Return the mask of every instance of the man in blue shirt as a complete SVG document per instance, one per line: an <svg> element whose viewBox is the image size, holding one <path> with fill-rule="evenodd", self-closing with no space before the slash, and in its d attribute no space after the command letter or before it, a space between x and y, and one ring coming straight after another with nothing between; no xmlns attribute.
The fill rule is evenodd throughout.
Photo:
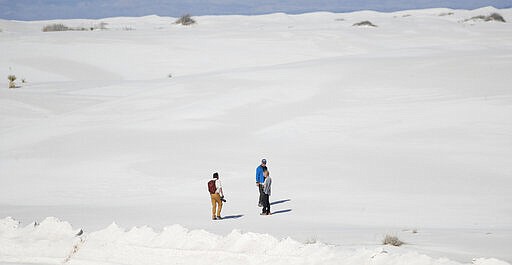
<svg viewBox="0 0 512 265"><path fill-rule="evenodd" d="M259 207L263 207L263 205L264 195L263 186L265 179L263 172L266 171L267 171L266 163L267 163L266 159L262 159L261 164L256 169L256 185L258 186L259 190L259 201L258 205Z"/></svg>

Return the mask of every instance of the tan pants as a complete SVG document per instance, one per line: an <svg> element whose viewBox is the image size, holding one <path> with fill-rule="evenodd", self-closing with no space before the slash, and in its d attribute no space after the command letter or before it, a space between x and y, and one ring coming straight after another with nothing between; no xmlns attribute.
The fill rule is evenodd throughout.
<svg viewBox="0 0 512 265"><path fill-rule="evenodd" d="M222 204L224 203L222 203L220 195L216 193L217 194L211 194L212 210L212 217L221 216ZM218 208L217 206L218 203Z"/></svg>

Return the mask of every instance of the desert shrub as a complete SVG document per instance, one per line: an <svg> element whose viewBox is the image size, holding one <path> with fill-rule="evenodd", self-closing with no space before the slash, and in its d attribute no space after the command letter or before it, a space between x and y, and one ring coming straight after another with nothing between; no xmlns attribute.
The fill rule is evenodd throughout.
<svg viewBox="0 0 512 265"><path fill-rule="evenodd" d="M304 243L305 244L315 244L317 243L317 239L314 237L310 237L306 239Z"/></svg>
<svg viewBox="0 0 512 265"><path fill-rule="evenodd" d="M16 86L14 82L16 80L16 76L14 75L8 75L7 79L9 80L9 88L16 88Z"/></svg>
<svg viewBox="0 0 512 265"><path fill-rule="evenodd" d="M398 239L398 237L389 235L386 235L382 242L385 245L400 246L404 244L405 243Z"/></svg>
<svg viewBox="0 0 512 265"><path fill-rule="evenodd" d="M362 21L354 24L352 25L354 26L365 26L378 27L369 21Z"/></svg>
<svg viewBox="0 0 512 265"><path fill-rule="evenodd" d="M482 15L477 15L479 16L475 16L469 19L470 20L485 20L486 18L486 16Z"/></svg>
<svg viewBox="0 0 512 265"><path fill-rule="evenodd" d="M404 14L400 16L396 15L392 17L395 18L395 19L400 17L404 18L413 16L410 14Z"/></svg>
<svg viewBox="0 0 512 265"><path fill-rule="evenodd" d="M62 31L66 31L71 30L71 29L63 24L57 23L53 23L55 24L50 24L43 27L42 31L45 32Z"/></svg>
<svg viewBox="0 0 512 265"><path fill-rule="evenodd" d="M446 13L441 13L437 16L450 16L454 14L453 12L446 12L448 13L444 12Z"/></svg>
<svg viewBox="0 0 512 265"><path fill-rule="evenodd" d="M191 16L190 14L185 14L175 21L175 24L190 25L195 24L196 22Z"/></svg>
<svg viewBox="0 0 512 265"><path fill-rule="evenodd" d="M101 22L94 27L101 30L106 30L107 28L106 26L109 24L105 22Z"/></svg>
<svg viewBox="0 0 512 265"><path fill-rule="evenodd" d="M475 16L469 19L464 20L464 22L471 21L482 20L488 22L486 21L491 21L506 22L505 20L500 14L496 13L493 13L487 16L481 15Z"/></svg>
<svg viewBox="0 0 512 265"><path fill-rule="evenodd" d="M100 23L93 25L89 27L77 27L69 28L69 30L78 31L85 31L102 30L108 30L108 28L106 26L109 24L105 22L100 22Z"/></svg>
<svg viewBox="0 0 512 265"><path fill-rule="evenodd" d="M489 21L494 20L492 21L506 22L505 20L500 14L496 13L493 13L489 15L486 19L486 21Z"/></svg>

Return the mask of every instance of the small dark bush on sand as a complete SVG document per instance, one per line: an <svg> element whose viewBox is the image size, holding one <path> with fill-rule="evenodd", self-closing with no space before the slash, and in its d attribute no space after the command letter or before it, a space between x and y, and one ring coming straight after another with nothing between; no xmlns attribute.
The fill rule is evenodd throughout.
<svg viewBox="0 0 512 265"><path fill-rule="evenodd" d="M363 21L353 24L353 26L365 26L376 27L378 26L374 24L369 21Z"/></svg>
<svg viewBox="0 0 512 265"><path fill-rule="evenodd" d="M43 27L42 31L45 32L63 31L66 31L71 30L71 29L63 24L57 23L53 24L50 24Z"/></svg>
<svg viewBox="0 0 512 265"><path fill-rule="evenodd" d="M185 14L175 21L175 24L187 25L191 25L196 23L197 22L193 19L192 18L190 14Z"/></svg>
<svg viewBox="0 0 512 265"><path fill-rule="evenodd" d="M398 237L389 235L386 235L382 243L385 245L400 246L404 244L405 243L398 239Z"/></svg>
<svg viewBox="0 0 512 265"><path fill-rule="evenodd" d="M487 16L481 15L475 16L469 19L464 20L464 22L471 21L476 21L480 20L488 22L489 21L506 22L504 18L500 14L496 13L493 13Z"/></svg>

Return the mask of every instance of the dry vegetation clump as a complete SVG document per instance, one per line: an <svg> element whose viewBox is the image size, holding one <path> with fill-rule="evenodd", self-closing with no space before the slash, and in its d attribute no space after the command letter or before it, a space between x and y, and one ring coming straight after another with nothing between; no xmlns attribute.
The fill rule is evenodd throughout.
<svg viewBox="0 0 512 265"><path fill-rule="evenodd" d="M378 26L374 24L369 21L365 20L367 21L363 21L353 24L353 26L365 26L376 27Z"/></svg>
<svg viewBox="0 0 512 265"><path fill-rule="evenodd" d="M491 20L493 21L506 22L504 18L500 14L496 13L493 13L489 15L486 19L486 21L491 21Z"/></svg>
<svg viewBox="0 0 512 265"><path fill-rule="evenodd" d="M471 21L476 21L481 20L486 22L491 21L506 22L504 18L498 13L493 13L487 16L481 15L472 17L472 18L464 20L464 22Z"/></svg>
<svg viewBox="0 0 512 265"><path fill-rule="evenodd" d="M90 27L89 29L90 31L99 30L108 30L108 28L106 26L109 24L105 22L101 22L98 24L96 24ZM74 30L76 29L71 29Z"/></svg>
<svg viewBox="0 0 512 265"><path fill-rule="evenodd" d="M386 235L382 243L385 245L400 246L404 244L405 243L398 239L398 237L389 235Z"/></svg>
<svg viewBox="0 0 512 265"><path fill-rule="evenodd" d="M443 13L441 13L437 16L450 16L454 14L453 12L447 12Z"/></svg>
<svg viewBox="0 0 512 265"><path fill-rule="evenodd" d="M93 27L96 29L103 30L109 29L106 26L109 24L105 22L101 22Z"/></svg>
<svg viewBox="0 0 512 265"><path fill-rule="evenodd" d="M63 24L59 23L53 23L55 24L50 24L43 27L42 31L45 32L63 31L66 31L71 30L71 29Z"/></svg>
<svg viewBox="0 0 512 265"><path fill-rule="evenodd" d="M192 18L190 14L186 14L184 15L183 15L178 19L175 22L175 24L187 25L191 25L196 23L196 21Z"/></svg>
<svg viewBox="0 0 512 265"><path fill-rule="evenodd" d="M305 244L315 244L317 243L317 239L314 237L310 237L306 239L304 243Z"/></svg>
<svg viewBox="0 0 512 265"><path fill-rule="evenodd" d="M66 31L85 31L102 30L106 30L109 28L105 27L109 24L105 22L100 22L100 23L90 27L69 27L63 24L59 23L50 24L43 27L42 31L45 32Z"/></svg>
<svg viewBox="0 0 512 265"><path fill-rule="evenodd" d="M475 16L467 20L485 20L486 18L486 16L482 15L477 15L479 16Z"/></svg>
<svg viewBox="0 0 512 265"><path fill-rule="evenodd" d="M15 82L13 82L17 79L15 75L8 75L7 79L9 80L9 88L16 88Z"/></svg>

